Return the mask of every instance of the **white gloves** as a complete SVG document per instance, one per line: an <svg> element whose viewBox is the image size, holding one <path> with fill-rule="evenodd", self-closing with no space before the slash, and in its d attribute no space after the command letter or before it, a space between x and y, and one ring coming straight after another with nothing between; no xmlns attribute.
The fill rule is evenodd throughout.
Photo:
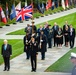
<svg viewBox="0 0 76 75"><path fill-rule="evenodd" d="M43 42L43 40L40 40L40 42Z"/></svg>

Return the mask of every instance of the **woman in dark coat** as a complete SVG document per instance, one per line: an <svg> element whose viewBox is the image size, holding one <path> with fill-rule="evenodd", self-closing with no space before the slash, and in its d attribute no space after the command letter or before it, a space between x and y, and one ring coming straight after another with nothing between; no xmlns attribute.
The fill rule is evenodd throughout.
<svg viewBox="0 0 76 75"><path fill-rule="evenodd" d="M63 32L61 28L59 28L56 34L57 40L57 46L60 48L62 48L63 40Z"/></svg>
<svg viewBox="0 0 76 75"><path fill-rule="evenodd" d="M41 53L41 59L44 60L45 58L45 53L47 50L47 38L45 34L44 34L42 30L40 36L38 36L38 38L39 50Z"/></svg>
<svg viewBox="0 0 76 75"><path fill-rule="evenodd" d="M68 47L69 39L69 29L67 25L65 28L64 34L65 40L65 46Z"/></svg>
<svg viewBox="0 0 76 75"><path fill-rule="evenodd" d="M26 52L26 59L29 59L30 55L30 47L29 42L31 38L31 37L27 32L25 37L24 35L23 44L24 42L24 52Z"/></svg>

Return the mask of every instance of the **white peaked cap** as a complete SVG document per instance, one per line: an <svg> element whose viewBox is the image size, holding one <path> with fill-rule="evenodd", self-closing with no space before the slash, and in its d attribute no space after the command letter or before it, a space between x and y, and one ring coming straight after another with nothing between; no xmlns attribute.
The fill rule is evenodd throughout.
<svg viewBox="0 0 76 75"><path fill-rule="evenodd" d="M76 53L72 52L71 53L71 57L72 57L76 58Z"/></svg>

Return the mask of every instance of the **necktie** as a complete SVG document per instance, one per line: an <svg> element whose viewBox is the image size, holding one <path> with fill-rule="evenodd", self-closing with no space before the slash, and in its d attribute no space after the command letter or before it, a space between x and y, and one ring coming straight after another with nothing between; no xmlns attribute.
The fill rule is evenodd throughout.
<svg viewBox="0 0 76 75"><path fill-rule="evenodd" d="M6 50L6 45L4 45L4 50Z"/></svg>
<svg viewBox="0 0 76 75"><path fill-rule="evenodd" d="M71 27L71 31L70 35L72 35L72 29Z"/></svg>

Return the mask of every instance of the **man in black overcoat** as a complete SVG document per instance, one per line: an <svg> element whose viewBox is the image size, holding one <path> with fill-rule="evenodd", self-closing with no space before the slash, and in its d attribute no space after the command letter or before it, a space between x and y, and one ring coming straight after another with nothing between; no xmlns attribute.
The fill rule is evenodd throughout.
<svg viewBox="0 0 76 75"><path fill-rule="evenodd" d="M9 45L7 40L4 40L4 44L2 46L1 54L2 54L4 61L4 70L2 71L7 71L5 70L9 71L10 69L10 57L12 54L12 48L10 44Z"/></svg>

